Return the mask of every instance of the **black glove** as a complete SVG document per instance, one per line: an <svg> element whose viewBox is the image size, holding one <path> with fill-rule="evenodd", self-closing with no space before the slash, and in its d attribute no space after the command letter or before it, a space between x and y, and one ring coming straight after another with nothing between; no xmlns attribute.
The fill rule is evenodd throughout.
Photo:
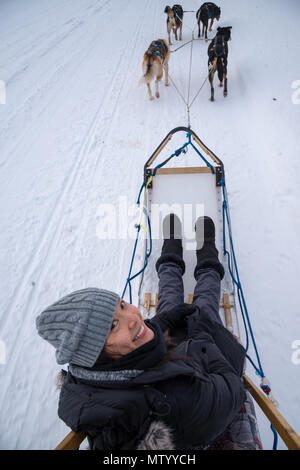
<svg viewBox="0 0 300 470"><path fill-rule="evenodd" d="M165 312L162 312L150 320L151 323L154 323L159 325L163 332L169 329L170 333L176 328L180 327L181 324L185 322L186 317L196 312L198 308L196 305L183 303L178 305L170 310Z"/></svg>

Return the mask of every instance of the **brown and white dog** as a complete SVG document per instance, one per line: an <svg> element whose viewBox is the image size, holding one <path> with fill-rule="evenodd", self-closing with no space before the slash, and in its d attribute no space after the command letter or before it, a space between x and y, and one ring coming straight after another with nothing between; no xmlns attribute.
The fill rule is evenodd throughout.
<svg viewBox="0 0 300 470"><path fill-rule="evenodd" d="M170 6L166 6L164 12L168 14L167 21L167 28L169 44L172 46L170 34L171 36L171 31L173 30L175 37L176 40L178 40L177 31L179 28L179 40L182 40L182 32L183 14L183 10L181 6L182 5L175 4L171 9Z"/></svg>
<svg viewBox="0 0 300 470"><path fill-rule="evenodd" d="M165 72L165 85L168 86L168 62L170 54L170 49L168 45L166 40L162 39L155 40L157 41L152 41L149 47L145 53L143 59L142 67L143 75L138 83L144 83L147 85L149 97L150 101L154 99L152 95L150 84L155 76L155 94L156 98L160 97L158 89L158 82L162 79L163 75L163 69Z"/></svg>

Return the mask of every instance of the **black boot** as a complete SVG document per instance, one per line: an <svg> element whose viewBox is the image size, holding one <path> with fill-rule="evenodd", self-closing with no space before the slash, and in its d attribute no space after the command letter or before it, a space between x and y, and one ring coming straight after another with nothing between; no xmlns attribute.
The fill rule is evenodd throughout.
<svg viewBox="0 0 300 470"><path fill-rule="evenodd" d="M196 237L196 246L197 264L194 271L194 277L196 278L198 270L206 268L213 268L220 274L220 278L223 279L224 275L224 269L218 258L218 251L215 245L215 228L214 223L212 219L206 216L198 218L195 225Z"/></svg>
<svg viewBox="0 0 300 470"><path fill-rule="evenodd" d="M176 263L180 266L182 270L183 275L185 271L185 264L183 258L182 235L182 231L180 219L174 214L168 214L163 221L163 234L164 240L162 248L161 255L155 264L157 272L159 267L162 263L171 261Z"/></svg>

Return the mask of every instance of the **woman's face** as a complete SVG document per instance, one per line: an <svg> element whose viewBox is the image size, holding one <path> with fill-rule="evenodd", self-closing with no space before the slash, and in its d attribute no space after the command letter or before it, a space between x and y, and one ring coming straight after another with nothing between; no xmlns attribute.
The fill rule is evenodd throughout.
<svg viewBox="0 0 300 470"><path fill-rule="evenodd" d="M117 359L128 354L153 339L154 333L151 329L147 327L138 309L134 306L121 299L120 300L117 305L110 332L105 344L104 351L114 359Z"/></svg>

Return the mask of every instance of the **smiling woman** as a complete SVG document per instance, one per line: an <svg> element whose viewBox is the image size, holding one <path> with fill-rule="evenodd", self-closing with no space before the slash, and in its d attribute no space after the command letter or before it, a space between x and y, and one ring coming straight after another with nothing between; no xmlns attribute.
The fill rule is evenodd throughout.
<svg viewBox="0 0 300 470"><path fill-rule="evenodd" d="M138 309L134 306L125 302L122 298L119 302L117 305L112 324L111 329L105 344L104 351L106 353L111 357L117 359L128 354L154 338L154 332L145 324L141 314Z"/></svg>
<svg viewBox="0 0 300 470"><path fill-rule="evenodd" d="M101 289L91 288L73 292L46 309L37 319L36 323L39 334L56 348L56 359L59 364L69 363L68 372L64 372L58 410L59 417L75 432L87 432L91 450L138 450L197 449L208 448L221 436L236 418L246 397L242 381L245 350L223 326L218 314L220 293L220 281L224 274L215 245L215 230L213 221L207 217L201 218L196 222L197 262L194 275L196 280L193 305L183 304L183 286L182 277L185 267L182 255L181 222L172 213L164 222L164 241L161 254L156 264L159 281L159 297L156 317L144 321L139 310L119 297L116 293Z"/></svg>

